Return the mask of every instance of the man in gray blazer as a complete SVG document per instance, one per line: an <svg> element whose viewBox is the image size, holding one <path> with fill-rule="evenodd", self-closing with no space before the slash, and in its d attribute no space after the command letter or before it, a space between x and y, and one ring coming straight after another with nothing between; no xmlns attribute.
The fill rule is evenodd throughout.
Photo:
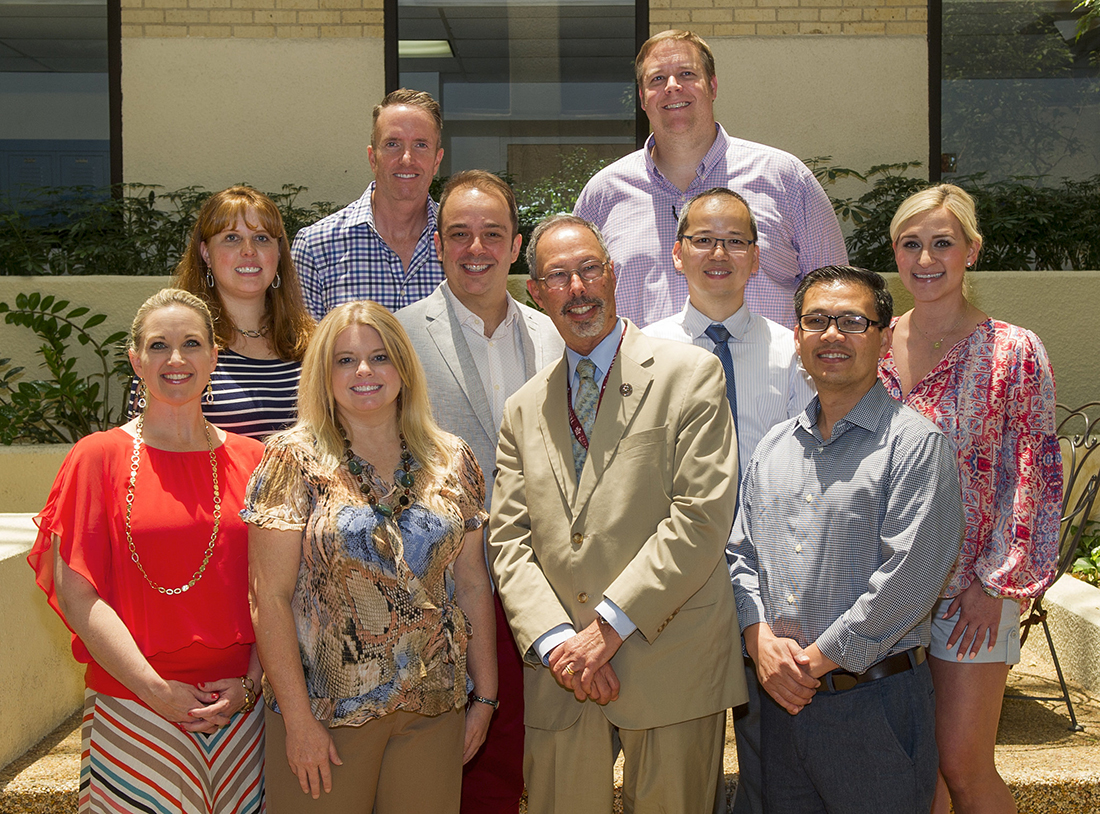
<svg viewBox="0 0 1100 814"><path fill-rule="evenodd" d="M505 401L540 369L561 357L565 346L549 317L514 301L507 291L508 272L521 246L515 197L507 183L487 172L474 169L451 176L441 195L435 244L446 278L430 296L397 312L424 367L435 418L444 429L463 438L470 445L485 475L487 510L492 498L497 440ZM462 814L515 814L523 788L523 667L498 597L496 601L499 699L473 699L473 703L500 702L483 749L465 766L462 795Z"/></svg>

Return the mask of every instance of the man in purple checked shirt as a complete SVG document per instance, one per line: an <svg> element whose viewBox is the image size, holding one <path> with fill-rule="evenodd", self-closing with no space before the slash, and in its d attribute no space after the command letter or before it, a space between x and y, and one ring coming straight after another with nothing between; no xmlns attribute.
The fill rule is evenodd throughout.
<svg viewBox="0 0 1100 814"><path fill-rule="evenodd" d="M651 37L641 48L635 63L640 99L654 131L643 148L606 167L587 182L573 212L598 226L607 239L618 277L617 302L619 313L642 327L679 312L688 298L687 283L672 268L672 248L676 241L677 220L685 202L711 187L726 186L744 197L759 222L760 270L749 282L744 299L750 310L793 329L792 295L801 279L813 269L827 265L848 263L844 241L830 201L808 168L798 158L772 147L733 138L714 119L713 104L718 91L713 55L707 43L691 32L668 30Z"/></svg>

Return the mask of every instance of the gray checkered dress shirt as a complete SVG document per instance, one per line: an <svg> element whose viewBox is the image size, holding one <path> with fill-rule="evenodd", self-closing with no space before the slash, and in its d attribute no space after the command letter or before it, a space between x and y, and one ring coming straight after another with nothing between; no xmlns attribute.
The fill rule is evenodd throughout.
<svg viewBox="0 0 1100 814"><path fill-rule="evenodd" d="M878 381L845 418L835 424L830 439L824 440L816 427L819 403L816 397L801 415L774 427L759 444L745 472L738 514L727 549L741 629L766 620L776 635L793 639L804 648L816 642L823 654L850 672L861 673L888 655L930 642L929 614L958 555L963 529L960 485L955 453L945 436L922 415L890 398Z"/></svg>

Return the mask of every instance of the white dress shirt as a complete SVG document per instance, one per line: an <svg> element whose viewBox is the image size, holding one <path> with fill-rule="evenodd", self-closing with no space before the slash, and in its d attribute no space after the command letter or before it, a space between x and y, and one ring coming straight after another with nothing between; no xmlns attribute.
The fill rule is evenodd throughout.
<svg viewBox="0 0 1100 814"><path fill-rule="evenodd" d="M802 366L795 348L793 331L743 307L721 323L730 333L728 344L733 362L737 401L738 452L743 472L757 445L772 426L800 414L815 395L814 385ZM643 333L652 337L689 343L712 352L716 344L703 333L713 322L689 302L680 313L654 323L643 329Z"/></svg>

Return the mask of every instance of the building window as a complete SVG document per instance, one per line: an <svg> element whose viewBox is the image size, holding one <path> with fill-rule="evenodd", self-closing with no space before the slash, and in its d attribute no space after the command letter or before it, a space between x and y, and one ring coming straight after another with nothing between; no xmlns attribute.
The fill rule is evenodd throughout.
<svg viewBox="0 0 1100 814"><path fill-rule="evenodd" d="M1047 176L1036 183L1058 185L1063 177L1081 179L1100 174L1100 28L1095 25L1078 40L1076 30L1081 13L1073 10L1078 0L940 0L940 55L935 54L935 31L931 29L932 59L940 58L940 159L938 169L943 180L984 172L986 180L995 181L1018 176Z"/></svg>
<svg viewBox="0 0 1100 814"><path fill-rule="evenodd" d="M562 156L582 147L592 159L613 159L636 149L638 126L633 61L638 45L637 0L483 0L474 3L457 0L396 0L396 14L396 81L389 75L390 87L408 87L429 92L443 105L445 157L440 171L443 176L474 167L507 174L516 185L531 182L558 171ZM642 1L644 18L649 7Z"/></svg>
<svg viewBox="0 0 1100 814"><path fill-rule="evenodd" d="M0 2L0 109L5 113L0 118L0 206L32 207L38 187L87 186L105 189L111 181L110 150L110 85L108 65L108 0L73 0L58 2L27 0L20 2Z"/></svg>

